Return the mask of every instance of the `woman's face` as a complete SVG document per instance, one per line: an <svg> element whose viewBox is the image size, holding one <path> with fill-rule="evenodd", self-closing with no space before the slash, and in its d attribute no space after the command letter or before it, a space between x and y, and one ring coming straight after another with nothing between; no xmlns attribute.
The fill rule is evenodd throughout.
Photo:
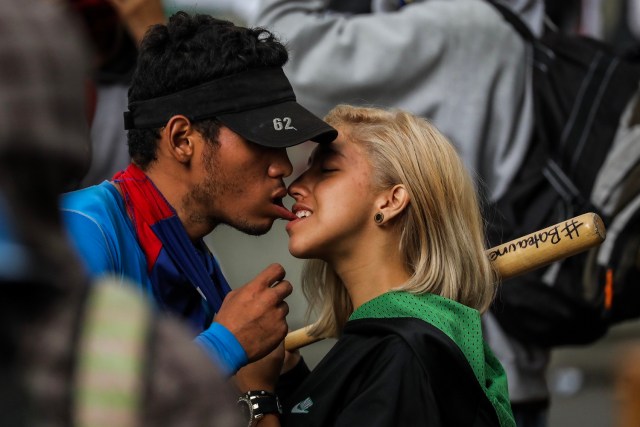
<svg viewBox="0 0 640 427"><path fill-rule="evenodd" d="M337 257L347 257L362 240L365 230L373 225L374 205L375 195L371 185L372 170L365 153L359 145L346 139L340 128L338 138L330 144L319 144L310 157L308 169L290 185L288 192L295 200L292 210L299 218L289 222L286 228L289 235L289 250L292 255L299 258L318 258L329 262Z"/></svg>

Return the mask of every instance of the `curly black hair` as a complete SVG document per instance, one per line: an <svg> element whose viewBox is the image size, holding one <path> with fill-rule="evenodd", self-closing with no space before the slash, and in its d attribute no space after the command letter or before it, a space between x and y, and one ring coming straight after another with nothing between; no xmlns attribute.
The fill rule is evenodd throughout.
<svg viewBox="0 0 640 427"><path fill-rule="evenodd" d="M269 67L282 67L288 60L287 48L268 30L261 28L247 28L238 26L233 23L202 14L190 15L184 12L176 12L166 24L152 26L147 32L142 42L129 93L129 102L145 100L173 93L196 86L215 79L256 68ZM156 147L160 129L133 129L128 132L129 154L134 162L143 169L156 159ZM207 140L216 141L220 123L213 118L194 124Z"/></svg>

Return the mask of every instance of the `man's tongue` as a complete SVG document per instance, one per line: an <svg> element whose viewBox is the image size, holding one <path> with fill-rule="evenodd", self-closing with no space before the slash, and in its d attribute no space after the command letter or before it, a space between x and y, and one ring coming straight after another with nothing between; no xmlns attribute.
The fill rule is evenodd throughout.
<svg viewBox="0 0 640 427"><path fill-rule="evenodd" d="M282 219L288 220L289 221L297 219L297 216L294 214L288 209L283 206L282 203L278 203L274 202L274 204L277 208Z"/></svg>

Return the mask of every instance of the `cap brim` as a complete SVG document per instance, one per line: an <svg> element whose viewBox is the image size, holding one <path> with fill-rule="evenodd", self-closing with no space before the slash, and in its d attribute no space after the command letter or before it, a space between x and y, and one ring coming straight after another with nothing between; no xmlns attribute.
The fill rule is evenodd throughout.
<svg viewBox="0 0 640 427"><path fill-rule="evenodd" d="M265 146L277 148L284 148L293 146L310 140L319 143L327 143L336 139L338 131L294 101L284 102L241 112L220 115L216 116L221 122L235 132L249 141Z"/></svg>

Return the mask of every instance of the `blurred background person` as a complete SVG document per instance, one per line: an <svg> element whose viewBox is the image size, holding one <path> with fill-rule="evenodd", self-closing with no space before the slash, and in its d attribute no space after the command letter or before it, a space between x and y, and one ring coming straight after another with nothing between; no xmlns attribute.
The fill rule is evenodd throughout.
<svg viewBox="0 0 640 427"><path fill-rule="evenodd" d="M92 96L91 140L91 158L90 167L80 183L81 187L97 184L112 177L115 173L125 168L129 162L126 132L123 127L123 113L127 107L127 94L136 64L139 45L145 32L150 26L166 22L166 17L162 0L68 0L73 10L77 12L86 31L93 49L93 78L89 80L89 86Z"/></svg>
<svg viewBox="0 0 640 427"><path fill-rule="evenodd" d="M527 46L506 21L486 2L477 0L419 1L402 6L406 2L361 0L358 4L370 7L371 13L357 14L339 6L342 2L262 0L254 18L255 24L270 28L287 40L292 58L286 69L298 96L315 114L324 115L333 106L343 102L397 107L430 119L453 143L489 198L494 199L502 194L520 165L530 142L533 117ZM535 31L540 31L543 18L543 4L538 0L511 2Z"/></svg>

